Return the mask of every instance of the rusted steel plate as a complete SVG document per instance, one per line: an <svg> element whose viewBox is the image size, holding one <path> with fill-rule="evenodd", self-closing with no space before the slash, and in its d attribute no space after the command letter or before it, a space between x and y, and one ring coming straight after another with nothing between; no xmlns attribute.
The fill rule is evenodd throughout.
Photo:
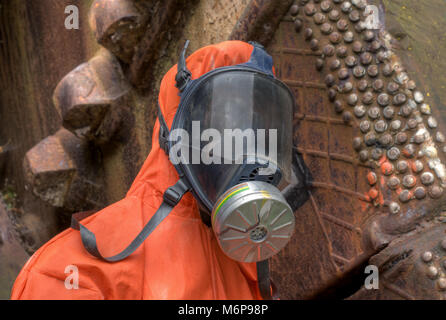
<svg viewBox="0 0 446 320"><path fill-rule="evenodd" d="M440 125L432 115L425 96L407 76L398 58L392 53L391 38L384 29L371 31L365 24L366 1L296 1L282 20L269 48L274 57L278 76L290 86L296 95L297 108L295 112L295 148L303 157L312 177L309 191L310 201L295 213L297 217L304 215L305 219L298 219L296 235L286 252L273 259L272 274L285 298L316 298L333 285L338 285L351 271L365 263L372 255L385 247L395 238L413 230L420 221L439 215L445 206L444 188L445 180L443 145L444 137L440 130Z"/></svg>

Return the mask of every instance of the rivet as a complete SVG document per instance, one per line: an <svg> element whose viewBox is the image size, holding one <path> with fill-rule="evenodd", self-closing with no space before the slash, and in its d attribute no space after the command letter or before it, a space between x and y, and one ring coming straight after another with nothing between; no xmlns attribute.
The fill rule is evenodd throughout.
<svg viewBox="0 0 446 320"><path fill-rule="evenodd" d="M385 64L383 68L383 74L387 77L391 76L392 75L394 70L393 71L393 67L389 64Z"/></svg>
<svg viewBox="0 0 446 320"><path fill-rule="evenodd" d="M309 3L305 6L304 10L306 15L310 16L314 15L317 11L315 6L313 5L315 4Z"/></svg>
<svg viewBox="0 0 446 320"><path fill-rule="evenodd" d="M414 156L415 152L415 146L411 144L409 144L404 147L403 152L404 156L408 158L412 158Z"/></svg>
<svg viewBox="0 0 446 320"><path fill-rule="evenodd" d="M317 58L316 63L316 68L319 72L320 71L323 69L324 65L325 64L323 59L319 58Z"/></svg>
<svg viewBox="0 0 446 320"><path fill-rule="evenodd" d="M347 20L343 19L340 19L337 23L337 27L339 31L343 32L348 30L348 28L349 24L348 24Z"/></svg>
<svg viewBox="0 0 446 320"><path fill-rule="evenodd" d="M424 102L424 96L420 91L416 91L414 94L414 99L417 103L421 103Z"/></svg>
<svg viewBox="0 0 446 320"><path fill-rule="evenodd" d="M387 176L389 176L393 174L394 170L394 166L390 162L386 161L381 166L382 173Z"/></svg>
<svg viewBox="0 0 446 320"><path fill-rule="evenodd" d="M352 91L353 89L353 84L351 82L347 81L345 82L344 83L339 85L339 90L340 88L343 93L348 93Z"/></svg>
<svg viewBox="0 0 446 320"><path fill-rule="evenodd" d="M436 279L438 275L438 269L436 267L432 266L431 265L428 269L427 273L428 277L432 279Z"/></svg>
<svg viewBox="0 0 446 320"><path fill-rule="evenodd" d="M412 195L410 191L408 190L403 190L399 195L399 199L402 203L406 203L410 201L412 197Z"/></svg>
<svg viewBox="0 0 446 320"><path fill-rule="evenodd" d="M368 92L364 93L364 94L362 98L362 102L367 105L371 104L372 103L373 103L374 98L374 94L371 92Z"/></svg>
<svg viewBox="0 0 446 320"><path fill-rule="evenodd" d="M424 172L421 176L421 180L422 184L428 186L433 184L434 182L434 175L432 173L428 172Z"/></svg>
<svg viewBox="0 0 446 320"><path fill-rule="evenodd" d="M335 79L333 75L332 74L328 74L325 79L325 82L328 87L330 87L334 85L335 81Z"/></svg>
<svg viewBox="0 0 446 320"><path fill-rule="evenodd" d="M407 118L408 117L412 114L412 110L413 111L411 107L407 105L404 105L402 108L401 106L400 113L402 116Z"/></svg>
<svg viewBox="0 0 446 320"><path fill-rule="evenodd" d="M409 167L407 162L403 160L397 163L397 168L398 172L403 174L407 172L408 168Z"/></svg>
<svg viewBox="0 0 446 320"><path fill-rule="evenodd" d="M377 199L377 198L379 194L378 190L376 188L372 188L369 190L369 194L368 192L369 197L373 200Z"/></svg>
<svg viewBox="0 0 446 320"><path fill-rule="evenodd" d="M382 146L387 147L391 146L393 143L393 139L391 134L389 133L385 133L379 138L379 142ZM389 152L388 150L387 152Z"/></svg>
<svg viewBox="0 0 446 320"><path fill-rule="evenodd" d="M416 178L412 175L406 175L405 177L404 175L402 182L403 182L403 186L407 188L413 188L416 184Z"/></svg>
<svg viewBox="0 0 446 320"><path fill-rule="evenodd" d="M384 84L383 80L379 79L378 79L373 82L372 86L375 92L380 92L384 88Z"/></svg>
<svg viewBox="0 0 446 320"><path fill-rule="evenodd" d="M355 29L357 33L360 33L366 29L367 27L365 23L366 22L360 21L355 25Z"/></svg>
<svg viewBox="0 0 446 320"><path fill-rule="evenodd" d="M444 143L446 140L445 136L440 132L437 132L435 136L435 138L436 142L440 143Z"/></svg>
<svg viewBox="0 0 446 320"><path fill-rule="evenodd" d="M367 133L364 139L367 146L372 146L376 144L376 137L375 133L371 132L370 132L368 133ZM373 154L372 155L373 157Z"/></svg>
<svg viewBox="0 0 446 320"><path fill-rule="evenodd" d="M385 51L380 51L379 53L378 51L377 57L380 62L384 62L388 61L389 57L389 54Z"/></svg>
<svg viewBox="0 0 446 320"><path fill-rule="evenodd" d="M433 129L437 128L438 124L437 120L433 117L431 117L433 116L429 117L427 121L429 128Z"/></svg>
<svg viewBox="0 0 446 320"><path fill-rule="evenodd" d="M375 131L379 133L382 133L387 130L387 124L384 120L380 120L376 122L374 126L375 127Z"/></svg>
<svg viewBox="0 0 446 320"><path fill-rule="evenodd" d="M382 46L380 41L378 40L373 40L371 44L369 50L374 53L378 51L381 47Z"/></svg>
<svg viewBox="0 0 446 320"><path fill-rule="evenodd" d="M406 133L402 132L401 132L396 135L396 143L401 144L401 145L406 143L408 138Z"/></svg>
<svg viewBox="0 0 446 320"><path fill-rule="evenodd" d="M416 84L414 80L409 80L407 84L407 88L410 90L415 90L416 88Z"/></svg>
<svg viewBox="0 0 446 320"><path fill-rule="evenodd" d="M335 49L333 45L329 44L325 46L324 45L323 51L324 55L330 57L334 55L335 51Z"/></svg>
<svg viewBox="0 0 446 320"><path fill-rule="evenodd" d="M368 112L368 116L373 120L378 119L380 114L380 109L377 107L373 107L371 108L370 108Z"/></svg>
<svg viewBox="0 0 446 320"><path fill-rule="evenodd" d="M416 199L421 200L425 198L426 196L426 191L423 187L419 187L415 189L414 194Z"/></svg>
<svg viewBox="0 0 446 320"><path fill-rule="evenodd" d="M388 120L391 120L393 117L395 112L393 107L389 106L388 106L384 108L383 113L384 117ZM391 128L393 129L392 126Z"/></svg>
<svg viewBox="0 0 446 320"><path fill-rule="evenodd" d="M391 202L389 205L389 212L392 214L397 214L400 210L400 206L399 204L395 202Z"/></svg>
<svg viewBox="0 0 446 320"><path fill-rule="evenodd" d="M373 58L373 57L369 52L365 52L361 54L360 59L361 63L364 65L368 65L372 62Z"/></svg>
<svg viewBox="0 0 446 320"><path fill-rule="evenodd" d="M342 36L337 32L332 32L334 33L330 34L329 39L331 42L331 43L336 44L340 43L342 39Z"/></svg>
<svg viewBox="0 0 446 320"><path fill-rule="evenodd" d="M362 133L366 133L370 131L371 127L371 125L369 121L365 120L360 123L360 129Z"/></svg>
<svg viewBox="0 0 446 320"><path fill-rule="evenodd" d="M354 22L354 23L359 21L360 19L360 13L356 10L352 10L354 11L350 12L349 17L350 21Z"/></svg>
<svg viewBox="0 0 446 320"><path fill-rule="evenodd" d="M335 110L338 114L339 113L343 112L344 108L344 107L343 103L339 100L336 100L334 103Z"/></svg>
<svg viewBox="0 0 446 320"><path fill-rule="evenodd" d="M357 118L361 118L365 115L366 111L366 108L362 105L356 105L354 109L354 113Z"/></svg>
<svg viewBox="0 0 446 320"><path fill-rule="evenodd" d="M326 0L321 3L321 10L324 12L330 12L328 11L332 10L332 5L331 1Z"/></svg>
<svg viewBox="0 0 446 320"><path fill-rule="evenodd" d="M394 161L398 159L400 155L400 151L397 147L393 147L387 151L387 156L390 160Z"/></svg>
<svg viewBox="0 0 446 320"><path fill-rule="evenodd" d="M304 32L304 36L306 40L310 40L312 38L313 34L313 30L310 28L306 28Z"/></svg>
<svg viewBox="0 0 446 320"><path fill-rule="evenodd" d="M340 46L336 49L336 53L339 58L345 58L347 56L348 52L348 50L346 46L340 45L342 46Z"/></svg>
<svg viewBox="0 0 446 320"><path fill-rule="evenodd" d="M387 89L388 93L393 95L393 94L397 93L397 92L399 89L399 85L397 83L393 82L389 82L388 87L387 85Z"/></svg>
<svg viewBox="0 0 446 320"><path fill-rule="evenodd" d="M365 68L361 66L357 65L359 66L354 67L353 72L353 73L356 78L360 78L364 76L366 72Z"/></svg>
<svg viewBox="0 0 446 320"><path fill-rule="evenodd" d="M370 65L367 70L368 75L373 78L377 76L379 72L379 69L377 65Z"/></svg>
<svg viewBox="0 0 446 320"><path fill-rule="evenodd" d="M443 277L437 280L437 284L440 290L442 291L446 290L446 278Z"/></svg>
<svg viewBox="0 0 446 320"><path fill-rule="evenodd" d="M401 105L407 101L407 98L405 94L401 93L400 93L395 96L394 97L393 101L394 105L398 105L397 106Z"/></svg>
<svg viewBox="0 0 446 320"><path fill-rule="evenodd" d="M336 10L332 10L329 14L329 19L334 22L339 20L341 15L341 14L338 10L334 9Z"/></svg>
<svg viewBox="0 0 446 320"><path fill-rule="evenodd" d="M444 239L443 241L442 239L441 245L442 249L446 250L446 239Z"/></svg>
<svg viewBox="0 0 446 320"><path fill-rule="evenodd" d="M424 169L424 165L423 164L420 160L417 160L412 163L412 171L415 173L419 173Z"/></svg>
<svg viewBox="0 0 446 320"><path fill-rule="evenodd" d="M290 13L292 16L296 16L299 12L299 6L295 4L296 5L292 5L290 9Z"/></svg>
<svg viewBox="0 0 446 320"><path fill-rule="evenodd" d="M375 33L371 30L367 30L364 34L364 40L368 42L370 42L374 40L375 38Z"/></svg>
<svg viewBox="0 0 446 320"><path fill-rule="evenodd" d="M429 191L429 195L434 199L440 198L443 192L443 189L441 187L437 186L432 186Z"/></svg>
<svg viewBox="0 0 446 320"><path fill-rule="evenodd" d="M328 90L328 96L330 101L333 102L334 102L337 95L337 90L336 90L332 88Z"/></svg>
<svg viewBox="0 0 446 320"><path fill-rule="evenodd" d="M363 92L366 91L369 85L368 81L365 79L363 79L359 81L357 86L359 91Z"/></svg>
<svg viewBox="0 0 446 320"><path fill-rule="evenodd" d="M408 76L406 72L399 72L396 77L395 81L401 85L403 85L407 80L408 82Z"/></svg>
<svg viewBox="0 0 446 320"><path fill-rule="evenodd" d="M324 23L321 27L321 32L326 35L330 34L333 30L333 26L329 23Z"/></svg>
<svg viewBox="0 0 446 320"><path fill-rule="evenodd" d="M325 15L319 12L315 14L313 18L315 23L315 24L319 25L325 22L326 18Z"/></svg>
<svg viewBox="0 0 446 320"><path fill-rule="evenodd" d="M427 251L423 253L421 257L424 262L427 263L432 261L433 257L433 256L432 252L428 251Z"/></svg>
<svg viewBox="0 0 446 320"><path fill-rule="evenodd" d="M424 103L420 106L420 110L422 114L426 115L430 115L431 113L431 109L429 105L425 103Z"/></svg>
<svg viewBox="0 0 446 320"><path fill-rule="evenodd" d="M339 79L343 80L348 78L349 77L349 73L348 69L344 68L343 68L339 70L338 75Z"/></svg>
<svg viewBox="0 0 446 320"><path fill-rule="evenodd" d="M347 31L344 35L344 41L347 43L352 43L354 40L354 36L353 32L349 31Z"/></svg>
<svg viewBox="0 0 446 320"><path fill-rule="evenodd" d="M425 141L425 137L424 133L418 133L420 134L415 134L413 138L413 141L417 144L421 144Z"/></svg>
<svg viewBox="0 0 446 320"><path fill-rule="evenodd" d="M356 151L360 151L361 150L363 145L362 144L362 139L359 137L355 137L353 140L353 147Z"/></svg>
<svg viewBox="0 0 446 320"><path fill-rule="evenodd" d="M372 186L376 184L377 182L377 177L376 173L372 172L369 172L367 176L367 180L370 185Z"/></svg>
<svg viewBox="0 0 446 320"><path fill-rule="evenodd" d="M348 123L353 119L353 115L350 113L352 112L346 111L343 114L343 121L347 123Z"/></svg>
<svg viewBox="0 0 446 320"><path fill-rule="evenodd" d="M395 120L391 122L390 127L392 131L397 131L401 128L402 124L400 120ZM388 107L384 109L390 108Z"/></svg>
<svg viewBox="0 0 446 320"><path fill-rule="evenodd" d="M310 42L310 46L311 50L316 51L319 49L319 40L317 39L312 39Z"/></svg>
<svg viewBox="0 0 446 320"><path fill-rule="evenodd" d="M411 120L410 118L407 122L407 125L409 129L415 129L417 127L418 123L416 119L411 118Z"/></svg>
<svg viewBox="0 0 446 320"><path fill-rule="evenodd" d="M363 10L364 9L365 9L367 5L364 0L353 0L351 1L353 5L359 9Z"/></svg>
<svg viewBox="0 0 446 320"><path fill-rule="evenodd" d="M376 148L372 149L371 153L372 159L376 160L377 161L381 159L383 155L383 150L379 148ZM376 139L375 140L376 142Z"/></svg>
<svg viewBox="0 0 446 320"><path fill-rule="evenodd" d="M345 62L347 66L352 68L353 67L357 65L357 61L358 62L356 57L354 56L349 56L345 58Z"/></svg>
<svg viewBox="0 0 446 320"><path fill-rule="evenodd" d="M341 61L338 59L333 59L330 63L330 68L333 72L334 71L340 68L341 64Z"/></svg>
<svg viewBox="0 0 446 320"><path fill-rule="evenodd" d="M353 8L352 7L351 3L347 1L342 3L341 8L342 12L347 13L351 12Z"/></svg>
<svg viewBox="0 0 446 320"><path fill-rule="evenodd" d="M394 176L391 176L387 182L387 186L392 190L394 190L398 188L400 184L400 181L398 177Z"/></svg>
<svg viewBox="0 0 446 320"><path fill-rule="evenodd" d="M390 104L390 98L388 94L384 93L383 93L379 95L378 96L377 101L380 106L384 107Z"/></svg>
<svg viewBox="0 0 446 320"><path fill-rule="evenodd" d="M365 162L368 161L369 157L369 153L368 150L362 150L359 154L359 158L361 162Z"/></svg>
<svg viewBox="0 0 446 320"><path fill-rule="evenodd" d="M352 46L352 48L354 52L359 54L360 53L363 51L363 46L361 42L359 41L355 41Z"/></svg>
<svg viewBox="0 0 446 320"><path fill-rule="evenodd" d="M347 103L352 106L355 106L358 101L358 96L355 94L350 94L347 99Z"/></svg>
<svg viewBox="0 0 446 320"><path fill-rule="evenodd" d="M301 19L296 19L294 22L295 31L298 32L300 32L302 28L303 23Z"/></svg>

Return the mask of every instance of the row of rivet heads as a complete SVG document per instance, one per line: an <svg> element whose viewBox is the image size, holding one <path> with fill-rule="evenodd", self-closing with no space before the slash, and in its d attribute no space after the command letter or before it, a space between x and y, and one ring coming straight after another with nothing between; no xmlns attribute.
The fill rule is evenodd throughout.
<svg viewBox="0 0 446 320"><path fill-rule="evenodd" d="M445 271L441 271L441 267L436 267L434 264L434 254L430 251L425 251L421 256L422 261L428 265L427 272L427 276L431 279L437 281L437 285L440 290L445 291L446 289L446 278L445 274L446 268L446 259L443 259L440 263ZM440 246L443 251L446 251L446 238L440 242ZM446 254L443 256L446 257Z"/></svg>
<svg viewBox="0 0 446 320"><path fill-rule="evenodd" d="M403 78L398 77L394 82L389 82L387 86L388 93L394 95L393 104L397 106L404 104L407 100L407 95L398 91ZM387 130L388 124L383 120L378 120L380 111L378 107L369 108L368 114L371 120L376 120L374 127L376 132L382 133ZM369 65L367 73L372 79L378 75L378 66L372 64L373 56L368 52L362 52L359 60L362 65ZM377 99L378 104L386 109L382 112L387 120L393 118L395 111L389 104L391 99L387 93L381 93ZM357 66L358 62L356 56L347 56L345 62L348 67L355 67L352 74L357 78L361 78L366 74L365 67ZM354 111L356 117L361 118L366 114L366 108L362 105L356 105L359 97L353 92L347 99L347 104L355 106ZM402 202L406 202L413 198L422 199L427 194L423 187L419 187L413 194L407 191L402 192L399 197ZM364 40L373 44L368 48L375 52L382 46L379 40L375 40L375 33L369 30L365 32ZM325 20L325 15L315 12L316 7L309 3L306 7L306 15L313 15L316 24L322 24ZM344 19L339 20L340 13L336 12L329 18L338 21L338 28L342 33L348 29L348 24ZM408 104L402 107L399 115L409 117L416 104L411 98ZM331 33L333 28L327 27L325 33L330 35L330 42L335 44L340 42L341 37L339 33ZM433 183L433 175L429 171L422 174L421 181L427 185ZM387 152L390 159L395 161L399 156L400 152L398 148L394 147ZM332 45L326 45L322 51L324 57L334 55L335 49ZM367 105L373 103L373 93L367 91L362 98L362 102ZM384 134L378 141L384 146L391 144L392 138L390 134ZM385 64L382 71L386 77L391 77L395 69L389 64ZM380 92L384 86L384 82L380 79L376 79L372 86L375 92ZM349 75L347 68L342 68L338 73L339 80L346 80ZM358 41L353 44L353 51L358 54L364 50L362 43ZM387 51L378 53L378 61L383 62L388 60L390 55ZM411 118L408 122L406 129L416 129L419 120ZM443 190L438 187L432 187L429 193L432 197L438 197ZM369 86L367 80L361 80L358 86L359 91L366 91ZM372 150L372 158L378 160L382 154L382 149L376 148ZM367 144L376 144L376 138L374 133L370 133L366 138ZM395 120L389 125L396 131L402 127L401 120ZM331 11L330 1L322 1L321 6L322 11ZM341 67L341 62L336 59L331 62L330 69L335 70ZM360 126L362 131L369 131L371 126L369 121L363 121ZM345 82L342 91L347 93L354 88L350 82ZM346 56L347 49L342 46L336 51L338 56ZM415 152L413 145L408 145L403 153L411 155ZM429 117L428 124L430 128L436 128L437 124L435 118ZM350 44L353 40L353 33L349 31L343 38ZM296 16L299 12L299 7L295 5L290 8L291 16ZM335 80L333 75L328 75L326 81L329 87L333 85ZM421 107L423 114L430 114L430 107L424 103ZM343 110L342 102L335 100L335 107L338 112ZM368 158L368 151L364 150L360 154L360 158L365 162ZM307 27L305 37L309 40L313 35L313 30ZM406 133L402 133L396 138L400 143L407 139ZM399 206L395 203L390 203L391 212L399 211ZM333 101L337 93L335 89L330 89L329 93L330 99ZM350 121L352 117L350 112L344 112L343 117L345 121ZM420 135L415 135L414 141L421 144L424 137ZM436 138L438 142L444 142L444 137L441 133L437 133ZM359 21L359 16L350 14L350 20L354 22ZM323 60L319 59L317 63L317 69L323 69ZM418 92L414 94L416 100L423 100L422 94ZM415 83L411 80L408 85L409 89L415 89ZM296 30L300 31L301 21L297 19ZM370 193L373 197L377 196L376 190L372 189ZM312 49L318 50L317 42L313 42ZM361 145L356 138L353 144L357 147ZM407 182L414 177L410 176L402 179ZM417 160L416 165L419 171L421 162ZM362 32L364 28L355 28L358 33ZM395 184L397 178L390 181L391 186ZM387 165L384 171L389 172ZM349 4L344 8L352 8ZM345 14L349 10L343 10ZM321 28L322 34L325 28Z"/></svg>

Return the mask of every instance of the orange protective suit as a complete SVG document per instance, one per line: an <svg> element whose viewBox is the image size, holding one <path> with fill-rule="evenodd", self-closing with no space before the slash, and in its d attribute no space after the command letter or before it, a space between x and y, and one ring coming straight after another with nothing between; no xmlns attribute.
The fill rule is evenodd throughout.
<svg viewBox="0 0 446 320"><path fill-rule="evenodd" d="M201 220L196 201L190 191L137 250L125 260L115 263L108 263L91 256L84 248L78 231L69 229L56 236L42 247L29 259L16 280L12 292L12 299L262 299L257 284L256 264L240 263L230 259L222 252L212 231ZM168 157L160 147L158 139L160 126L158 120L154 127L151 151L129 191L124 199L83 220L82 224L96 234L100 252L105 256L111 256L123 250L141 230L160 206L164 191L178 181L179 177ZM229 41L199 49L187 59L187 65L194 79L215 68L244 63L249 60L253 49L252 45L238 41ZM175 83L176 65L165 76L161 84L159 98L160 108L170 129L180 101ZM68 276L73 276L71 265L78 268L78 289L67 289L65 283Z"/></svg>

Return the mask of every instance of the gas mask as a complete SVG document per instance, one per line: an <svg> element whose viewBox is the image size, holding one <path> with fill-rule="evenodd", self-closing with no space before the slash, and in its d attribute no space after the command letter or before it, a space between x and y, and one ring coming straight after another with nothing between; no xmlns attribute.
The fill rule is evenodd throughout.
<svg viewBox="0 0 446 320"><path fill-rule="evenodd" d="M294 213L280 191L293 186L292 161L292 124L294 105L294 97L289 88L274 76L272 59L260 45L253 43L254 47L250 60L244 64L217 68L194 80L186 66L185 57L188 41L179 60L176 82L181 98L170 132L160 110L159 115L160 127L159 142L178 172L180 179L176 184L165 191L162 204L140 233L124 251L112 257L103 257L98 250L95 235L78 221L75 215L72 219L72 228L79 230L84 246L90 254L108 262L116 262L124 259L134 252L180 201L184 194L191 191L199 204L200 210L208 216L213 231L223 252L234 260L242 262L262 262L280 251L289 241L294 231Z"/></svg>
<svg viewBox="0 0 446 320"><path fill-rule="evenodd" d="M190 73L186 67L184 50L178 64L177 85L181 93L181 99L166 145L170 161L174 164L178 174L186 180L202 211L210 215L212 227L222 250L232 259L242 262L255 262L267 259L281 250L289 242L294 230L294 216L292 210L280 191L291 181L292 133L292 124L294 101L293 95L286 85L274 77L272 69L272 58L257 44L253 51L250 61L244 64L214 69L195 80L190 80Z"/></svg>

